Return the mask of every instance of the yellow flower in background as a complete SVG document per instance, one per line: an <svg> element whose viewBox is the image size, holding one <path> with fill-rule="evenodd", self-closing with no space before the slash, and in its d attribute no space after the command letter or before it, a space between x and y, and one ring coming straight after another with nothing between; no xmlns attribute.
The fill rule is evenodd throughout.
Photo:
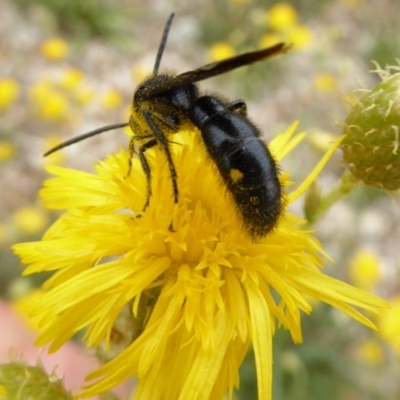
<svg viewBox="0 0 400 400"><path fill-rule="evenodd" d="M13 216L13 220L18 230L26 234L32 234L40 232L44 229L48 221L47 213L43 210L37 207L32 206L29 206L18 209Z"/></svg>
<svg viewBox="0 0 400 400"><path fill-rule="evenodd" d="M71 114L69 101L65 94L60 91L52 82L44 80L38 82L30 88L29 95L34 108L39 117L48 120L62 120L68 118Z"/></svg>
<svg viewBox="0 0 400 400"><path fill-rule="evenodd" d="M380 261L377 255L369 250L361 249L355 254L350 262L350 277L354 285L364 290L371 290L377 283L381 278L381 272Z"/></svg>
<svg viewBox="0 0 400 400"><path fill-rule="evenodd" d="M296 26L287 33L287 42L293 44L293 45L295 49L303 49L308 47L313 41L314 36L312 30L309 28L305 26L297 25L299 26Z"/></svg>
<svg viewBox="0 0 400 400"><path fill-rule="evenodd" d="M270 46L282 41L282 38L279 36L275 34L266 34L262 36L259 42L260 49L261 48L265 48L270 47Z"/></svg>
<svg viewBox="0 0 400 400"><path fill-rule="evenodd" d="M74 99L78 104L83 105L90 103L94 98L95 92L94 94L94 90L89 87L81 86L74 91L73 96Z"/></svg>
<svg viewBox="0 0 400 400"><path fill-rule="evenodd" d="M0 111L5 109L12 105L15 102L19 95L20 90L19 83L12 79L6 78L2 78L4 79L0 79Z"/></svg>
<svg viewBox="0 0 400 400"><path fill-rule="evenodd" d="M42 161L46 164L55 164L59 165L64 163L66 159L65 153L62 148L61 150L53 153L43 158ZM62 137L59 135L50 135L45 138L45 142L44 144L42 153L45 154L44 153L53 148L62 142Z"/></svg>
<svg viewBox="0 0 400 400"><path fill-rule="evenodd" d="M41 102L45 101L49 94L54 90L51 82L47 80L39 80L39 81L32 85L29 90L29 95L30 99L34 102Z"/></svg>
<svg viewBox="0 0 400 400"><path fill-rule="evenodd" d="M307 47L313 42L313 33L310 28L297 23L298 17L296 10L290 5L286 3L278 3L269 9L266 15L268 27L276 32L275 33L265 35L261 42L261 46L265 47L279 41L284 41L292 45L296 49L302 49ZM274 39L273 40L269 39L271 35Z"/></svg>
<svg viewBox="0 0 400 400"><path fill-rule="evenodd" d="M258 381L258 399L271 400L272 370L272 338L278 325L288 329L295 343L301 342L301 314L313 311L305 296L310 296L332 305L373 329L374 324L354 307L374 312L386 305L382 300L322 274L321 269L327 256L309 230L302 229L305 221L285 210L275 231L256 243L243 231L241 222L234 212L231 198L227 195L214 166L206 155L197 132L181 132L170 142L178 177L180 204L174 206L169 171L158 148L146 153L151 167L153 192L149 207L142 213L146 191L146 180L138 159L132 159L132 171L127 178L128 153L123 150L98 163L94 174L57 167L47 168L56 177L47 181L41 195L48 208L67 210L45 234L42 241L15 245L14 250L28 266L24 274L53 271L53 276L43 285L49 291L31 305L32 316L41 320L41 331L37 344L51 343L49 351L55 351L78 331L86 327L85 339L89 347L111 346L113 323L128 304L139 328L130 345L118 355L88 376L94 382L80 394L88 397L109 390L133 375L138 375L139 382L135 399L223 399L227 391L231 400L233 389L239 385L238 370L250 345L254 349ZM293 136L295 125L285 133L277 136L268 146L279 161L303 139L303 134ZM316 178L337 146L337 141L301 185L287 196L288 205L296 200ZM289 186L289 174L281 173L283 186Z"/></svg>
<svg viewBox="0 0 400 400"><path fill-rule="evenodd" d="M12 158L15 154L15 145L9 142L3 141L0 140L0 162L2 161L6 161Z"/></svg>
<svg viewBox="0 0 400 400"><path fill-rule="evenodd" d="M113 109L117 108L122 104L123 100L123 99L120 93L116 90L109 90L102 94L101 99L102 106L109 109Z"/></svg>
<svg viewBox="0 0 400 400"><path fill-rule="evenodd" d="M136 83L144 81L149 75L149 69L147 66L141 65L137 65L132 69L132 73L131 74L133 79Z"/></svg>
<svg viewBox="0 0 400 400"><path fill-rule="evenodd" d="M75 89L76 89L78 85L82 82L84 77L83 73L79 69L73 68L69 68L67 69L66 69L61 79L61 86L68 90Z"/></svg>
<svg viewBox="0 0 400 400"><path fill-rule="evenodd" d="M43 42L40 49L43 56L51 60L60 60L66 57L69 51L69 47L66 41L60 38L52 38Z"/></svg>
<svg viewBox="0 0 400 400"><path fill-rule="evenodd" d="M379 333L382 338L386 341L397 354L400 355L400 297L396 297L389 301L390 308L381 313L377 324L379 328Z"/></svg>
<svg viewBox="0 0 400 400"><path fill-rule="evenodd" d="M212 61L217 61L234 56L235 54L235 49L229 44L225 42L215 42L211 47L208 52L208 58Z"/></svg>
<svg viewBox="0 0 400 400"><path fill-rule="evenodd" d="M296 24L298 16L296 10L290 5L286 3L278 3L269 9L267 16L267 20L269 27L278 31L286 30Z"/></svg>
<svg viewBox="0 0 400 400"><path fill-rule="evenodd" d="M326 73L320 73L322 74L317 74L314 78L314 85L316 89L322 92L330 92L336 89L337 83L337 82L334 76L330 74Z"/></svg>
<svg viewBox="0 0 400 400"><path fill-rule="evenodd" d="M370 340L366 340L359 344L359 353L360 357L364 362L368 362L369 364L374 365L381 364L384 360L384 353L382 347L377 343Z"/></svg>
<svg viewBox="0 0 400 400"><path fill-rule="evenodd" d="M66 119L70 114L70 109L68 100L62 93L52 92L48 98L39 105L38 110L38 115L44 119L51 120L59 120Z"/></svg>

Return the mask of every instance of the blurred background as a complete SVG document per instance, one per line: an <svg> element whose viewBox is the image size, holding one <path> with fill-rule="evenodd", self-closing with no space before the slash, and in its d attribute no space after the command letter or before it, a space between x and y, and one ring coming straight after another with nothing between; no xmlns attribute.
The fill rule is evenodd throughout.
<svg viewBox="0 0 400 400"><path fill-rule="evenodd" d="M330 1L194 0L190 2L175 0L87 0L82 2L63 0L0 0L0 51L0 298L13 305L22 297L45 280L46 276L21 278L22 267L9 248L14 243L38 240L58 215L45 210L37 194L47 175L43 167L49 163L91 171L94 162L128 144L129 138L122 130L107 133L72 146L45 159L42 153L64 140L104 125L127 121L133 91L138 83L151 72L164 25L171 11L176 13L161 66L178 74L215 60L283 41L293 44L293 50L273 60L240 69L200 84L207 92L219 92L232 99L243 98L247 103L250 117L264 133L267 142L299 119L299 129L308 133L307 139L281 163L297 184L305 178L333 140L340 135L350 105L362 95L360 88L370 88L380 81L373 60L383 67L396 64L399 57L398 22L400 2L389 0L338 0ZM315 226L317 236L337 264L327 266L325 273L383 297L392 304L392 308L373 321L381 328L379 333L373 332L328 306L316 303L312 315L303 319L303 345L294 346L286 332L279 330L275 338L273 400L334 400L338 399L371 400L394 400L400 398L400 295L398 244L400 239L400 213L397 194L360 185L348 197L336 203ZM235 399L256 399L255 369L251 353L241 369L241 385ZM318 179L322 190L328 191L346 168L339 150ZM293 212L303 215L303 201L294 203Z"/></svg>

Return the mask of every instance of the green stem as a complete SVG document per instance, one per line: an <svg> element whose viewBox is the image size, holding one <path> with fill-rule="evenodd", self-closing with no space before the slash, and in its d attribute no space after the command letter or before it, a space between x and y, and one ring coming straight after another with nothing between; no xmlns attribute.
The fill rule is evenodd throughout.
<svg viewBox="0 0 400 400"><path fill-rule="evenodd" d="M341 199L346 196L358 185L360 181L348 170L346 170L339 181L332 189L329 193L319 199L314 210L310 213L309 220L310 223L316 223L331 207L334 204Z"/></svg>

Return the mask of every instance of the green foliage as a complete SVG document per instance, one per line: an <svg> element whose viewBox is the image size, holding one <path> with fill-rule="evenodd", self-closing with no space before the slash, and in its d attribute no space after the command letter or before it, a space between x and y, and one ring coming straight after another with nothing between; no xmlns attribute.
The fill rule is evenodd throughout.
<svg viewBox="0 0 400 400"><path fill-rule="evenodd" d="M58 0L37 0L33 3L29 0L16 0L16 3L20 6L22 10L28 10L34 8L40 8L49 14L54 19L59 30L79 37L100 36L109 36L116 32L118 28L119 16L124 13L114 3L103 0L90 0L80 1Z"/></svg>

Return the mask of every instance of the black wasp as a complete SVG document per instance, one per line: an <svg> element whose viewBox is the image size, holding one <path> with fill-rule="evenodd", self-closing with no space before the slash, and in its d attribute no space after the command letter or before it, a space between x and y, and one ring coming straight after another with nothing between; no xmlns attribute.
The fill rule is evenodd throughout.
<svg viewBox="0 0 400 400"><path fill-rule="evenodd" d="M166 24L156 58L153 74L138 86L133 97L133 110L128 123L119 123L103 127L66 141L47 152L46 156L60 149L100 133L129 125L134 133L129 146L131 159L135 151L135 143L139 141L138 155L147 180L147 194L143 211L148 207L152 193L151 180L151 169L144 153L152 147L159 146L166 158L172 182L174 202L178 204L179 196L177 173L171 154L169 142L169 135L177 133L184 124L191 123L199 130L206 148L230 194L242 219L244 228L252 239L262 238L275 227L282 210L282 189L279 179L279 170L267 146L260 138L260 132L247 117L246 103L241 99L229 103L217 96L202 95L195 82L203 80L255 62L262 61L287 51L289 47L282 43L263 49L246 53L209 64L197 69L176 76L165 73L159 73L159 67L174 14L171 14Z"/></svg>

